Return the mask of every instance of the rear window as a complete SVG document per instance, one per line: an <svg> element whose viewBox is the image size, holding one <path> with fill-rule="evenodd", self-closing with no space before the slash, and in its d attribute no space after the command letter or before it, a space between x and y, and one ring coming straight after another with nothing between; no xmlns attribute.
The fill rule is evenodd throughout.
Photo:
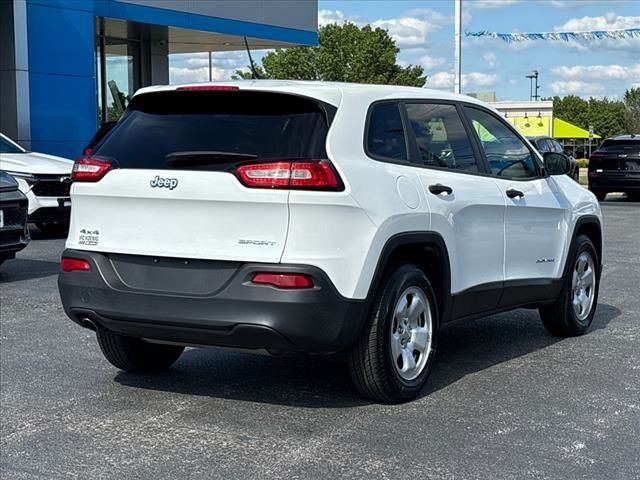
<svg viewBox="0 0 640 480"><path fill-rule="evenodd" d="M617 140L613 139L609 139L604 141L598 150L605 152L610 151L627 151L635 153L640 153L640 139Z"/></svg>
<svg viewBox="0 0 640 480"><path fill-rule="evenodd" d="M332 116L335 108L309 99L283 94L241 91L225 92L175 91L143 94L133 99L123 117L94 150L96 156L109 158L122 168L156 169L171 168L209 170L220 170L248 160L313 159L326 159L325 142L329 127L327 116Z"/></svg>

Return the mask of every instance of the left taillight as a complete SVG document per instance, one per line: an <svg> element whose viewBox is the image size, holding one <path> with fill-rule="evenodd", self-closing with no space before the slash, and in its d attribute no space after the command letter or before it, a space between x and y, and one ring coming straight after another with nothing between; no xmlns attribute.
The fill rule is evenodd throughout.
<svg viewBox="0 0 640 480"><path fill-rule="evenodd" d="M63 272L84 271L90 271L90 266L89 262L83 259L74 258L66 257L62 257L60 263L60 267Z"/></svg>
<svg viewBox="0 0 640 480"><path fill-rule="evenodd" d="M342 185L338 175L329 161L323 160L310 160L308 161L282 161L251 163L236 167L235 173L240 182L247 187L256 188L295 189L308 190L324 190L335 191L342 190Z"/></svg>
<svg viewBox="0 0 640 480"><path fill-rule="evenodd" d="M84 156L75 160L72 171L71 180L75 182L96 182L103 178L106 173L112 168L112 164L105 160Z"/></svg>

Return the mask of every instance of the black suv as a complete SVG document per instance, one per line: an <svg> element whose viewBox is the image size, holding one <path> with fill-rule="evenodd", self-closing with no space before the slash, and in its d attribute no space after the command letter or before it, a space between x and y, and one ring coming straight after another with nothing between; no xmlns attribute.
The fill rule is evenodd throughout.
<svg viewBox="0 0 640 480"><path fill-rule="evenodd" d="M562 146L558 141L551 137L545 136L532 136L527 138L540 153L544 155L545 152L553 152L565 155L569 160L571 166L568 175L577 182L579 182L579 167L574 157L567 154Z"/></svg>
<svg viewBox="0 0 640 480"><path fill-rule="evenodd" d="M26 196L18 190L18 185L14 178L5 172L0 171L0 264L9 259L14 258L16 252L23 249L29 243L29 235L27 227L27 215L28 201Z"/></svg>
<svg viewBox="0 0 640 480"><path fill-rule="evenodd" d="M599 200L604 200L607 194L613 192L625 192L630 199L640 200L640 135L621 135L606 139L597 151L591 155L588 168L589 190L593 192Z"/></svg>

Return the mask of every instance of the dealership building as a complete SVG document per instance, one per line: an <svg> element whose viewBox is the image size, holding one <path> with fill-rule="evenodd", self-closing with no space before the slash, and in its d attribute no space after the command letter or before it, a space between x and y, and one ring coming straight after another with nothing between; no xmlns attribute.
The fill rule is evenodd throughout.
<svg viewBox="0 0 640 480"><path fill-rule="evenodd" d="M169 83L169 55L176 53L219 52L245 49L245 36L251 50L317 44L317 0L0 0L0 131L29 149L73 158L78 155L101 123L121 112L134 92L144 86Z"/></svg>

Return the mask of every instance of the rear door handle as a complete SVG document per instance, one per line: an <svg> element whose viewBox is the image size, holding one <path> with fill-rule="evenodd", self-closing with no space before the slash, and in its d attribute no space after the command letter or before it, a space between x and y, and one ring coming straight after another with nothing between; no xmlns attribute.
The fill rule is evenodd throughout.
<svg viewBox="0 0 640 480"><path fill-rule="evenodd" d="M524 193L518 190L511 188L506 191L506 195L510 198L522 198L524 197Z"/></svg>
<svg viewBox="0 0 640 480"><path fill-rule="evenodd" d="M445 194L450 195L453 193L453 189L451 187L444 185L438 183L438 184L431 185L428 187L430 192L435 195L438 195L442 193L447 193Z"/></svg>

